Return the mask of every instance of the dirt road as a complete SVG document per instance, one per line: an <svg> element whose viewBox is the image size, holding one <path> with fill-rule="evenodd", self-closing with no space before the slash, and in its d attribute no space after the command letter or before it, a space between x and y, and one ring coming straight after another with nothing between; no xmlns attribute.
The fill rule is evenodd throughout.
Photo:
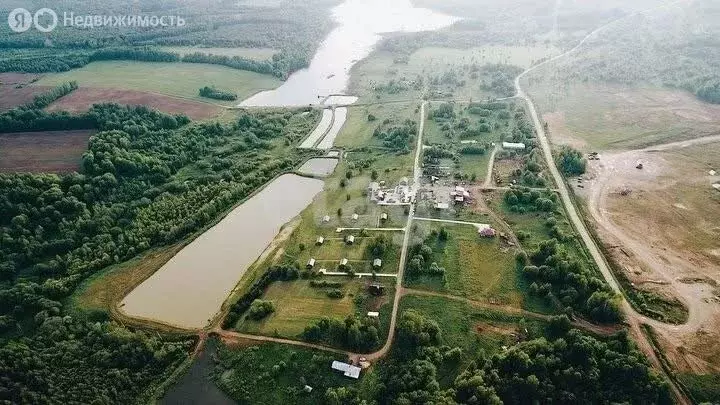
<svg viewBox="0 0 720 405"><path fill-rule="evenodd" d="M622 307L632 334L641 349L659 372L665 374L669 381L678 402L684 404L692 403L678 388L672 379L667 376L650 343L640 327L641 323L646 321L655 322L641 315L634 310L626 299L605 258L586 227L575 206L567 186L555 163L550 143L532 99L522 90L521 79L538 68L558 60L574 53L583 47L585 43L601 32L627 18L649 11L680 3L676 1L665 5L633 13L604 25L591 32L585 37L573 48L561 54L549 59L522 72L515 80L515 85L518 97L524 99L528 107L537 135L542 150L550 172L556 184L569 219L609 286L622 297Z"/></svg>
<svg viewBox="0 0 720 405"><path fill-rule="evenodd" d="M689 313L687 322L680 325L672 325L646 318L642 321L649 324L657 330L675 333L693 333L703 326L708 324L718 312L718 308L713 299L714 295L713 288L703 283L684 283L679 280L685 277L706 277L704 269L698 269L698 262L688 258L689 253L676 251L672 246L662 246L662 251L644 235L630 233L627 227L619 226L608 209L612 195L618 190L636 182L642 184L655 184L660 173L661 159L650 154L654 152L665 151L720 141L720 136L711 136L687 141L670 143L633 151L605 154L602 161L595 170L595 177L586 183L588 207L590 213L600 229L612 239L616 239L623 248L632 253L636 260L651 269L652 279L661 279L679 300L687 306ZM635 168L637 160L647 163L645 168L641 172Z"/></svg>
<svg viewBox="0 0 720 405"><path fill-rule="evenodd" d="M402 285L410 240L411 230L415 212L415 205L411 204L405 229L405 233L399 263L399 269L397 274L396 289L390 321L388 337L385 344L379 351L365 356L370 361L376 360L385 356L389 351L392 345L394 339L400 300L403 294L403 287ZM413 171L413 186L417 190L420 184L421 172L420 162L423 148L423 138L425 122L425 113L427 102L423 102L420 109L420 115L418 133Z"/></svg>

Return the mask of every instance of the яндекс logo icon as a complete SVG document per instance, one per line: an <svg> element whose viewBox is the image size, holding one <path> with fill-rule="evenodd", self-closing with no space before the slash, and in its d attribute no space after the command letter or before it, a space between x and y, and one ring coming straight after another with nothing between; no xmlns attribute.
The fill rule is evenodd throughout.
<svg viewBox="0 0 720 405"><path fill-rule="evenodd" d="M8 23L12 31L19 33L28 31L33 24L38 31L45 33L51 32L58 25L58 15L51 9L47 8L43 8L37 11L34 15L24 8L17 8L10 12L8 16ZM39 19L45 17L42 25Z"/></svg>

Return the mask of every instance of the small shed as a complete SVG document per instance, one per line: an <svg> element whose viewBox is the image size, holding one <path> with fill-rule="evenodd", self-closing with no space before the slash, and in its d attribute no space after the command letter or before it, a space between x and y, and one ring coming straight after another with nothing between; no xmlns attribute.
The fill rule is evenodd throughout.
<svg viewBox="0 0 720 405"><path fill-rule="evenodd" d="M379 316L379 312L372 312L372 311L367 313L367 316L373 318L378 318Z"/></svg>
<svg viewBox="0 0 720 405"><path fill-rule="evenodd" d="M464 197L460 195L461 196L456 196L454 199L455 202L458 203L463 203L465 201L465 197Z"/></svg>
<svg viewBox="0 0 720 405"><path fill-rule="evenodd" d="M349 262L347 258L343 258L340 263L340 268L344 268L347 267Z"/></svg>
<svg viewBox="0 0 720 405"><path fill-rule="evenodd" d="M310 258L306 266L308 270L314 268L316 261L314 258Z"/></svg>
<svg viewBox="0 0 720 405"><path fill-rule="evenodd" d="M437 204L436 202L435 208L438 210L445 210L449 209L449 205L448 203L444 203L438 202Z"/></svg>
<svg viewBox="0 0 720 405"><path fill-rule="evenodd" d="M372 283L368 285L368 290L371 294L375 296L379 296L383 295L385 291L385 287L382 284L378 283Z"/></svg>
<svg viewBox="0 0 720 405"><path fill-rule="evenodd" d="M303 389L303 391L307 393L311 393L313 389L311 386L307 385L305 385Z"/></svg>
<svg viewBox="0 0 720 405"><path fill-rule="evenodd" d="M354 379L358 379L361 371L361 368L345 363L337 361L333 361L331 367L334 370L340 371L344 373L343 375Z"/></svg>
<svg viewBox="0 0 720 405"><path fill-rule="evenodd" d="M325 223L328 223L330 220L330 216L328 215L326 215L324 216L322 221Z"/></svg>
<svg viewBox="0 0 720 405"><path fill-rule="evenodd" d="M407 186L409 185L409 181L408 177L402 177L400 180L399 185L402 186Z"/></svg>
<svg viewBox="0 0 720 405"><path fill-rule="evenodd" d="M378 269L382 267L382 260L380 258L376 258L373 262L373 268L374 268Z"/></svg>
<svg viewBox="0 0 720 405"><path fill-rule="evenodd" d="M354 244L355 240L355 236L353 235L348 235L345 239L346 244L349 245L350 245Z"/></svg>
<svg viewBox="0 0 720 405"><path fill-rule="evenodd" d="M356 213L355 212L352 216L352 220L355 221L357 221L359 219L359 215Z"/></svg>
<svg viewBox="0 0 720 405"><path fill-rule="evenodd" d="M388 219L388 214L386 213L382 213L380 219L383 221L387 221Z"/></svg>
<svg viewBox="0 0 720 405"><path fill-rule="evenodd" d="M324 237L320 236L321 237L318 237L316 241L316 245L318 245L319 246L324 244L324 239L325 241Z"/></svg>
<svg viewBox="0 0 720 405"><path fill-rule="evenodd" d="M717 190L720 191L720 183L716 183L718 184L713 184L712 187Z"/></svg>

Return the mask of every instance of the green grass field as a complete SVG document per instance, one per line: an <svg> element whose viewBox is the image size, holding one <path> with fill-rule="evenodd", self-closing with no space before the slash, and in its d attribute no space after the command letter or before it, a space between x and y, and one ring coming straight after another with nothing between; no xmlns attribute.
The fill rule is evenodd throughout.
<svg viewBox="0 0 720 405"><path fill-rule="evenodd" d="M519 308L523 306L522 292L518 288L518 282L514 259L514 249L503 245L499 238L489 239L480 238L474 226L435 223L418 221L416 230L413 236L413 241L424 240L433 248L433 261L446 269L446 286L440 277L426 276L416 278L410 275L406 277L405 283L408 287L433 290L464 297L474 300L515 306ZM438 231L444 227L449 235L448 240L443 242L435 238L427 238L431 231Z"/></svg>
<svg viewBox="0 0 720 405"><path fill-rule="evenodd" d="M650 145L700 137L715 134L720 123L720 107L700 102L692 94L679 90L670 90L650 87L590 84L545 83L533 81L529 92L536 101L545 121L549 124L550 136L553 143L568 144L585 151L613 149L634 149Z"/></svg>
<svg viewBox="0 0 720 405"><path fill-rule="evenodd" d="M68 81L77 81L81 87L90 87L111 88L152 92L201 101L208 101L197 94L201 87L214 85L225 90L236 93L241 100L260 91L278 87L283 82L271 76L214 65L181 63L164 63L121 61L103 61L92 63L82 68L66 72L45 75L36 85L47 86L55 86ZM238 102L222 102L222 104L233 105Z"/></svg>
<svg viewBox="0 0 720 405"><path fill-rule="evenodd" d="M343 321L347 316L355 314L365 316L368 311L376 311L381 313L381 326L384 332L383 337L387 335L391 301L394 290L393 286L395 279L383 279L378 281L386 285L386 294L381 297L369 297L365 290L366 283L370 279L364 279L341 277L322 277L318 280L336 281L344 283L342 289L345 293L345 297L340 299L331 299L326 296L328 289L310 287L309 280L299 280L288 282L275 282L267 290L261 299L272 301L277 311L259 322L243 318L237 325L237 330L248 333L289 338L298 338L306 327L324 318L335 318Z"/></svg>
<svg viewBox="0 0 720 405"><path fill-rule="evenodd" d="M232 57L236 56L256 60L262 61L271 59L278 51L274 49L266 48L229 48L207 47L179 46L166 46L158 48L163 51L176 53L183 55L192 54L198 52L207 54Z"/></svg>
<svg viewBox="0 0 720 405"><path fill-rule="evenodd" d="M338 147L351 148L355 148L373 146L382 147L382 142L373 136L375 129L382 125L383 121L387 119L399 123L409 119L417 122L419 118L419 112L420 100L416 102L363 105L349 107L348 118L343 128L335 140L334 145ZM367 120L369 115L374 115L377 119L373 121Z"/></svg>

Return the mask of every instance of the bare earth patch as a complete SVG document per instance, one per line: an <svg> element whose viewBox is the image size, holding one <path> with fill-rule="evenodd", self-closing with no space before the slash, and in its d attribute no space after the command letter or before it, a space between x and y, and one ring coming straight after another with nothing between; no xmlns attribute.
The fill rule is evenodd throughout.
<svg viewBox="0 0 720 405"><path fill-rule="evenodd" d="M22 73L17 73L7 72L5 73L0 73L0 83L3 85L13 85L24 84L29 83L41 76L36 74Z"/></svg>
<svg viewBox="0 0 720 405"><path fill-rule="evenodd" d="M696 372L720 369L720 344L709 344L720 340L720 265L720 257L711 253L720 250L720 194L711 187L713 179L707 173L720 165L720 137L709 137L693 141L679 142L635 151L604 153L601 161L592 161L584 188L575 191L587 199L589 210L597 225L599 235L636 289L654 292L665 297L678 299L688 307L689 315L687 323L680 325L670 325L648 319L647 323L654 327L662 338L661 343L678 370ZM644 164L642 169L637 168L638 163Z"/></svg>
<svg viewBox="0 0 720 405"><path fill-rule="evenodd" d="M82 154L86 151L89 139L94 131L88 130L79 130L77 131L57 131L17 133L0 135L0 172L30 172L34 173L47 172L68 172L78 170Z"/></svg>
<svg viewBox="0 0 720 405"><path fill-rule="evenodd" d="M184 114L194 120L211 118L221 113L223 108L215 105L152 93L139 91L83 87L55 102L48 107L47 111L56 111L83 112L91 108L93 104L111 102L126 105L143 105L170 114Z"/></svg>
<svg viewBox="0 0 720 405"><path fill-rule="evenodd" d="M52 87L38 86L25 86L38 77L38 75L17 73L0 73L0 111L8 110L31 102L35 96L44 93Z"/></svg>

